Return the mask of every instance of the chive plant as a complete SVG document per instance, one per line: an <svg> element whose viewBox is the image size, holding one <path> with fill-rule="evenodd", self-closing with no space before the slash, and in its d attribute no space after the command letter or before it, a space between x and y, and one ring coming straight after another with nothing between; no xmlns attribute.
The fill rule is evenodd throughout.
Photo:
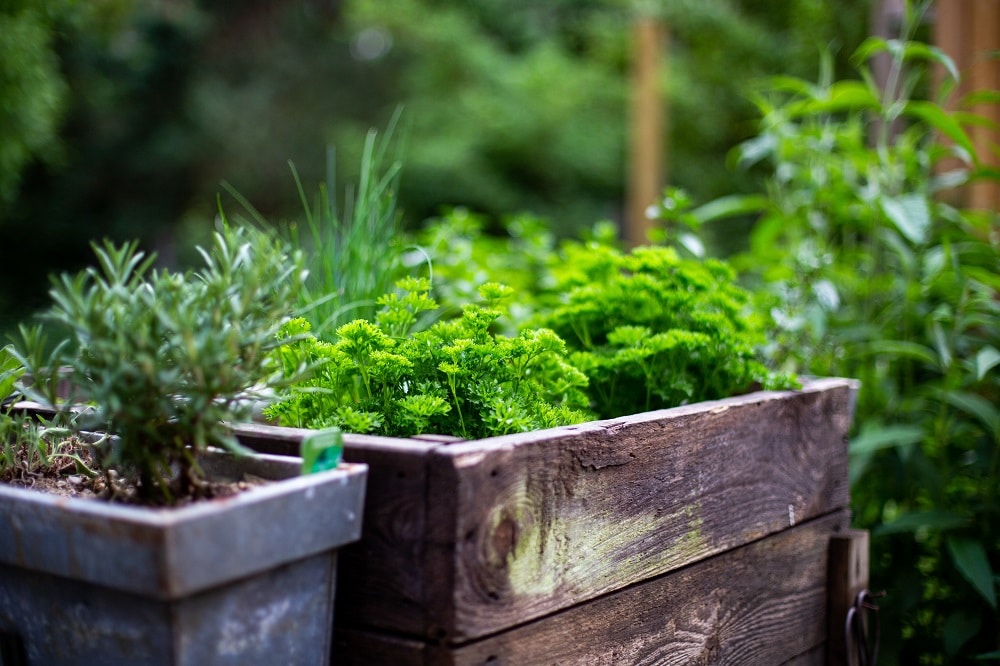
<svg viewBox="0 0 1000 666"><path fill-rule="evenodd" d="M398 191L403 167L401 142L396 136L402 110L397 110L381 135L374 129L369 131L364 142L357 185L345 187L342 207L338 202L338 190L335 147L327 149L326 178L311 201L294 163L288 162L303 209L304 223L292 222L280 228L292 246L306 254L309 275L299 295L302 315L309 321L313 334L330 342L337 327L356 318L372 319L379 308L378 298L391 290L396 280L401 276L407 249L398 208ZM273 228L249 201L228 184L223 184L261 228Z"/></svg>

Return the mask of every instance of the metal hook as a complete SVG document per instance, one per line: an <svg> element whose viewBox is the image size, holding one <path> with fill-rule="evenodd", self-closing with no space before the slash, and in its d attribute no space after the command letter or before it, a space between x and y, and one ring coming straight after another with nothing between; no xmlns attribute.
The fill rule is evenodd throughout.
<svg viewBox="0 0 1000 666"><path fill-rule="evenodd" d="M883 596L884 592L874 595L863 589L856 597L854 603L848 610L845 621L845 646L848 663L860 666L872 666L876 665L880 636L880 629L878 613L879 607L874 602L875 598Z"/></svg>

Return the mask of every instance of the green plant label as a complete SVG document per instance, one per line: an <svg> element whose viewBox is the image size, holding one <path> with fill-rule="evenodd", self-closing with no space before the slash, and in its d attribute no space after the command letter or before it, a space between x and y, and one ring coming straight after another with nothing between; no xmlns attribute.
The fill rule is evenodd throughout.
<svg viewBox="0 0 1000 666"><path fill-rule="evenodd" d="M343 447L342 431L335 427L317 431L307 436L302 440L300 452L302 459L302 474L311 474L336 468L342 459Z"/></svg>

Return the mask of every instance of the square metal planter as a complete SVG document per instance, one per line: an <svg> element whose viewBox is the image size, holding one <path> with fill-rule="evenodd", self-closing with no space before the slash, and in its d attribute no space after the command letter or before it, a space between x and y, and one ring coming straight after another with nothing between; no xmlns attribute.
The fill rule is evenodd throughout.
<svg viewBox="0 0 1000 666"><path fill-rule="evenodd" d="M191 665L246 664L329 664L338 549L359 538L368 467L347 463L327 472L300 477L300 460L275 456L219 457L202 463L208 473L238 478L243 472L274 481L229 497L178 508L152 509L58 496L0 485L0 657L4 666L25 662L30 665L93 664Z"/></svg>

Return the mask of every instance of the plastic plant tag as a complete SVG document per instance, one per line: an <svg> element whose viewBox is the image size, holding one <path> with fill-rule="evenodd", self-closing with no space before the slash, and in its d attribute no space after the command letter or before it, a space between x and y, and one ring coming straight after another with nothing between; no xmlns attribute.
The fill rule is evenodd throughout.
<svg viewBox="0 0 1000 666"><path fill-rule="evenodd" d="M302 475L311 474L336 468L342 459L343 447L342 431L336 427L316 431L304 437L301 443L300 453L302 458Z"/></svg>

